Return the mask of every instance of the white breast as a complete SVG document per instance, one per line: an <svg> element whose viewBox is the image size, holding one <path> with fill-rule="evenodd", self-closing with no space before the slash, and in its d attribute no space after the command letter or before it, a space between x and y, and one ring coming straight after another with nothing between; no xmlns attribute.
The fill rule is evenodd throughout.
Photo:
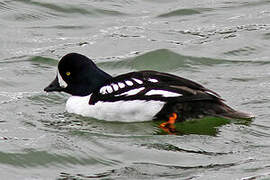
<svg viewBox="0 0 270 180"><path fill-rule="evenodd" d="M150 101L138 100L128 101L106 102L98 102L94 105L89 105L89 100L91 95L82 97L77 96L73 96L69 98L66 104L66 112L73 113L85 116L108 121L118 121L129 122L148 121L152 119L161 109L165 103L160 101Z"/></svg>

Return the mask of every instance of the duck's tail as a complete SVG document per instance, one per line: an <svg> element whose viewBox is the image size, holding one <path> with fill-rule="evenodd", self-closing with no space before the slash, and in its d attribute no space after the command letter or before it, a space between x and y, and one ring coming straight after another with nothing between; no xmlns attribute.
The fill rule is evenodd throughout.
<svg viewBox="0 0 270 180"><path fill-rule="evenodd" d="M201 118L205 116L210 116L221 117L229 119L251 119L255 116L249 113L248 113L237 111L227 105L220 100L214 101L205 100L201 101L194 101L181 103L171 104L166 104L163 108L156 116L157 119L166 119L167 115L173 112L175 112L179 114L179 121L183 121L187 119L200 118Z"/></svg>
<svg viewBox="0 0 270 180"><path fill-rule="evenodd" d="M235 110L224 103L223 102L219 102L214 109L218 109L217 110L215 113L216 116L218 116L231 119L251 119L255 117L253 114L244 112L238 111Z"/></svg>

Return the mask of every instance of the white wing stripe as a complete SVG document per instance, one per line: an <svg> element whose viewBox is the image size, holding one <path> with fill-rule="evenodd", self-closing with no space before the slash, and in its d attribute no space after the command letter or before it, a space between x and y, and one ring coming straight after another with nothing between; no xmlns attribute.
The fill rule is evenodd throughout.
<svg viewBox="0 0 270 180"><path fill-rule="evenodd" d="M112 88L113 86L114 91L117 91L119 88L119 86L115 84L111 84Z"/></svg>
<svg viewBox="0 0 270 180"><path fill-rule="evenodd" d="M139 84L143 84L143 81L140 80L135 78L132 78L133 80Z"/></svg>
<svg viewBox="0 0 270 180"><path fill-rule="evenodd" d="M205 91L206 93L216 97L219 97L217 95L209 91Z"/></svg>
<svg viewBox="0 0 270 180"><path fill-rule="evenodd" d="M132 86L133 84L133 82L132 81L126 80L125 82L128 86Z"/></svg>
<svg viewBox="0 0 270 180"><path fill-rule="evenodd" d="M120 88L124 88L125 86L125 84L121 82L119 82L118 85Z"/></svg>
<svg viewBox="0 0 270 180"><path fill-rule="evenodd" d="M118 95L114 95L117 96L121 96L125 95L126 96L130 96L138 94L140 92L146 88L142 87L141 88L135 89L133 89Z"/></svg>
<svg viewBox="0 0 270 180"><path fill-rule="evenodd" d="M148 81L155 83L157 83L159 81L156 79L149 78Z"/></svg>
<svg viewBox="0 0 270 180"><path fill-rule="evenodd" d="M178 93L172 92L171 92L163 90L152 90L148 91L145 95L147 96L154 95L160 95L164 97L174 97L181 96L183 95Z"/></svg>
<svg viewBox="0 0 270 180"><path fill-rule="evenodd" d="M105 86L108 88L106 89L108 93L112 93L113 92L113 88L110 86Z"/></svg>
<svg viewBox="0 0 270 180"><path fill-rule="evenodd" d="M105 86L101 88L99 92L102 94L106 94L106 86Z"/></svg>

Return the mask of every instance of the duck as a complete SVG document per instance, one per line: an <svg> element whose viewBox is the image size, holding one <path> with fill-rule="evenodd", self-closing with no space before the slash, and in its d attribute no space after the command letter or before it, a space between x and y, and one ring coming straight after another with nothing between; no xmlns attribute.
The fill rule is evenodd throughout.
<svg viewBox="0 0 270 180"><path fill-rule="evenodd" d="M86 56L76 53L69 53L61 58L58 65L55 79L43 90L47 92L64 92L71 95L66 102L66 112L102 120L111 121L134 122L156 120L166 120L160 126L164 128L168 127L173 130L173 125L177 122L182 122L188 119L201 118L208 116L220 117L230 119L248 119L253 118L252 114L242 112L235 110L224 103L225 100L217 93L207 88L202 85L191 80L168 73L149 70L140 71L136 71L118 75L113 77L101 69L90 59Z"/></svg>

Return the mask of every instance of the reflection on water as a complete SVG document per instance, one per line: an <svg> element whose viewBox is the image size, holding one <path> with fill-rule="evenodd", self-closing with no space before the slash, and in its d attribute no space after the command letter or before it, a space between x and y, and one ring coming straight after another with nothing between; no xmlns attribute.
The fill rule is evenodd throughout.
<svg viewBox="0 0 270 180"><path fill-rule="evenodd" d="M269 142L270 130L269 117L269 48L270 33L268 0L242 1L178 1L166 0L128 1L124 0L116 1L76 0L66 1L16 0L0 2L1 44L0 79L0 155L1 177L8 179L170 179L237 179L261 179L270 177L269 172ZM102 69L114 75L136 70L157 70L175 74L196 81L217 92L234 108L255 114L256 118L251 121L243 120L232 120L210 117L202 119L193 119L176 125L177 135L169 135L157 126L162 122L123 123L117 122L109 122L79 116L65 112L65 103L69 95L61 93L45 94L42 89L55 77L56 66L61 56L71 52L82 53L93 59Z"/></svg>
<svg viewBox="0 0 270 180"><path fill-rule="evenodd" d="M218 132L218 127L230 123L231 121L227 119L219 118L206 117L206 118L194 120L189 120L182 123L177 123L175 126L175 134L179 135L192 134L206 135L215 136ZM165 132L161 130L159 134L166 134Z"/></svg>
<svg viewBox="0 0 270 180"><path fill-rule="evenodd" d="M51 154L45 151L39 151L27 150L27 152L23 153L8 153L0 152L0 163L2 164L6 164L14 166L22 167L27 168L25 167L45 166L50 166L48 165L56 166L58 165L65 166L68 164L77 165L75 164L83 165L100 163L100 162L93 158L89 157L89 160L84 157L81 158L77 157L73 157L69 155L65 155Z"/></svg>

